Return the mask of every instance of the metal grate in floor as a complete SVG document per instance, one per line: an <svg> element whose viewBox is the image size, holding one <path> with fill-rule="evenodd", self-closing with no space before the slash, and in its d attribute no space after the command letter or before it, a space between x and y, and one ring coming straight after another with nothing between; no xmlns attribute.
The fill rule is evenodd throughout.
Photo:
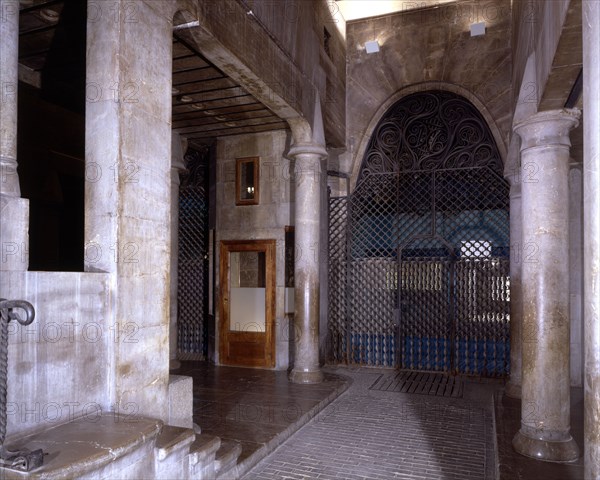
<svg viewBox="0 0 600 480"><path fill-rule="evenodd" d="M463 380L459 377L439 373L410 371L401 371L382 375L370 386L370 390L384 391L448 397L461 398L463 394Z"/></svg>

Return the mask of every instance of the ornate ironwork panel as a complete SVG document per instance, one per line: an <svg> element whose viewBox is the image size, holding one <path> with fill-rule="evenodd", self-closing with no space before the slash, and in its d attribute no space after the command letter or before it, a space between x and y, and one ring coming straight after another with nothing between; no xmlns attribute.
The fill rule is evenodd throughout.
<svg viewBox="0 0 600 480"><path fill-rule="evenodd" d="M330 360L336 363L343 363L347 359L346 304L347 291L346 286L346 264L347 216L347 197L335 197L330 199L329 208L329 269L328 273L329 291L328 311L329 319L328 324L329 330L330 352Z"/></svg>
<svg viewBox="0 0 600 480"><path fill-rule="evenodd" d="M331 361L379 366L399 366L403 368L494 376L503 376L509 372L509 216L509 186L500 175L502 163L491 134L480 114L467 100L448 92L429 92L408 96L392 108L377 127L367 151L355 190L348 198L335 198L330 201L329 333L332 340Z"/></svg>
<svg viewBox="0 0 600 480"><path fill-rule="evenodd" d="M502 171L502 162L492 135L484 119L476 108L463 97L447 91L429 91L416 93L405 97L391 107L375 129L363 161L359 181L373 173L382 173L425 170L450 169L467 167L488 166L498 172Z"/></svg>
<svg viewBox="0 0 600 480"><path fill-rule="evenodd" d="M178 258L178 357L183 360L200 360L205 358L207 353L208 273L208 205L206 152L196 152L186 157L188 173L183 177L179 192L179 235Z"/></svg>

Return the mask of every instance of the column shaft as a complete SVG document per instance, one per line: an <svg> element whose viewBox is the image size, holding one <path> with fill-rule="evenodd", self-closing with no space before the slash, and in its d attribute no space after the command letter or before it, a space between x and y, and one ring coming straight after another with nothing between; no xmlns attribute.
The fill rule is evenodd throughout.
<svg viewBox="0 0 600 480"><path fill-rule="evenodd" d="M17 117L18 103L17 99L18 77L18 60L19 0L0 0L0 106L0 175L0 194L12 197L20 197L20 190L17 172Z"/></svg>
<svg viewBox="0 0 600 480"><path fill-rule="evenodd" d="M583 181L581 164L571 163L569 175L569 258L570 270L569 274L570 296L570 304L571 370L571 387L582 387L583 369L583 242Z"/></svg>
<svg viewBox="0 0 600 480"><path fill-rule="evenodd" d="M289 155L296 158L295 179L295 242L297 251L295 265L295 351L294 366L290 374L290 381L297 383L316 383L322 381L323 377L319 363L319 304L320 292L319 269L320 205L321 190L320 179L320 161L326 153L322 147L309 145L293 147Z"/></svg>
<svg viewBox="0 0 600 480"><path fill-rule="evenodd" d="M584 277L583 281L584 313L584 456L585 479L600 479L600 284L600 2L593 0L583 0L583 47L584 155L583 168L584 190Z"/></svg>
<svg viewBox="0 0 600 480"><path fill-rule="evenodd" d="M578 457L578 448L570 434L570 420L569 269L569 200L568 189L569 155L569 131L577 125L579 112L574 109L538 113L516 126L515 130L522 138L522 192L523 250L522 289L523 312L522 347L522 405L521 428L513 440L513 447L521 454L543 460L556 461L571 461Z"/></svg>
<svg viewBox="0 0 600 480"><path fill-rule="evenodd" d="M515 398L521 398L522 354L522 295L521 274L523 250L522 245L522 209L521 188L520 181L511 185L510 196L510 378L505 389L506 395Z"/></svg>
<svg viewBox="0 0 600 480"><path fill-rule="evenodd" d="M0 0L0 271L27 271L29 259L28 255L29 201L20 197L20 188L17 170L17 122L18 100L17 92L18 86L19 0Z"/></svg>
<svg viewBox="0 0 600 480"><path fill-rule="evenodd" d="M129 1L116 0L111 3L111 15L105 14L88 17L86 64L87 99L86 108L86 165L94 168L97 173L94 179L86 178L85 193L85 267L87 271L103 271L111 273L111 289L113 329L120 334L119 341L114 343L113 404L122 409L135 404L138 414L163 419L168 419L167 389L169 377L169 339L170 262L171 142L172 22L165 10L171 7L170 2L135 2L136 14L142 21L126 23ZM89 0L88 9L98 10L98 2ZM123 338L130 331L136 332L132 340Z"/></svg>

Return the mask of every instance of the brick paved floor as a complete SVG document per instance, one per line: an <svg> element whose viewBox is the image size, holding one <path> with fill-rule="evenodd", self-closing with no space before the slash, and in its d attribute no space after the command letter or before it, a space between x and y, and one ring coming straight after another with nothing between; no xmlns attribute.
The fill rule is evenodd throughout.
<svg viewBox="0 0 600 480"><path fill-rule="evenodd" d="M257 465L245 476L243 480L260 479L407 479L430 480L439 479L471 480L493 479L495 474L495 455L492 420L492 397L495 384L466 384L463 399L454 399L369 390L370 386L386 371L368 369L328 368L332 372L353 378L353 385L275 451Z"/></svg>

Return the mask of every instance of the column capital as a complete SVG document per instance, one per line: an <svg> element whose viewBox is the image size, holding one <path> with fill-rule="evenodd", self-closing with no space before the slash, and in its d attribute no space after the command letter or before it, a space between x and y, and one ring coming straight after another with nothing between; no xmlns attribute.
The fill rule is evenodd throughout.
<svg viewBox="0 0 600 480"><path fill-rule="evenodd" d="M521 151L531 148L548 146L553 145L561 145L570 146L569 131L578 126L581 113L580 109L560 109L555 110L539 112L529 117L525 120L515 125L514 130L521 138Z"/></svg>
<svg viewBox="0 0 600 480"><path fill-rule="evenodd" d="M287 155L289 157L298 157L304 155L311 155L318 156L320 160L324 158L328 157L328 153L324 146L320 144L316 143L299 143L291 146L291 147Z"/></svg>

